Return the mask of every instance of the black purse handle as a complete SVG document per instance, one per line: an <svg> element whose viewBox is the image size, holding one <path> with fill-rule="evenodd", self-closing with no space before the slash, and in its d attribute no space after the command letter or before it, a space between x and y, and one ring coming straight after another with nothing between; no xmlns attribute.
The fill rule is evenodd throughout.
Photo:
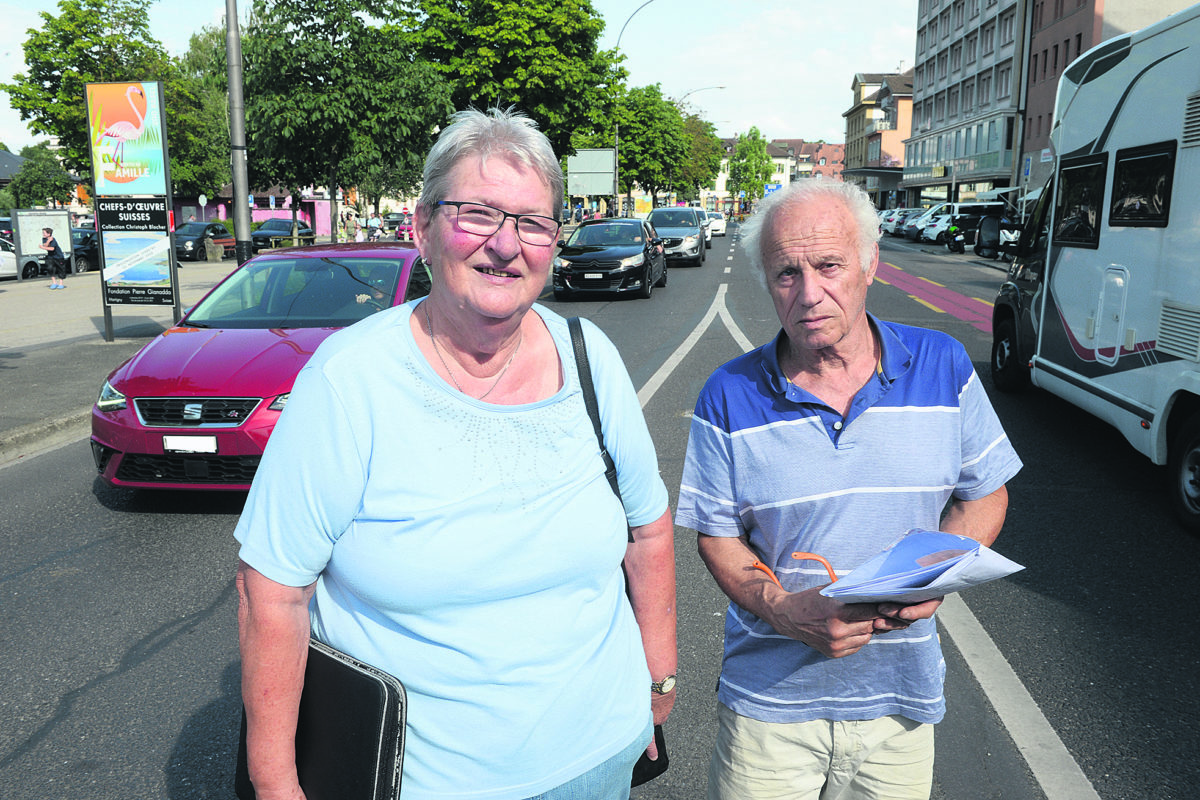
<svg viewBox="0 0 1200 800"><path fill-rule="evenodd" d="M579 317L570 317L568 322L583 398L591 421L605 468L605 476L618 500L622 500L615 464L605 445L601 421L585 342ZM628 541L633 542L632 532L628 531Z"/></svg>

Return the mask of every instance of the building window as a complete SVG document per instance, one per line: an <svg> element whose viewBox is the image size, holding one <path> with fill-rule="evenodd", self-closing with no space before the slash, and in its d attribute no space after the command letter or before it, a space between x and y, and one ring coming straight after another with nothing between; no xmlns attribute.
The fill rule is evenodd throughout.
<svg viewBox="0 0 1200 800"><path fill-rule="evenodd" d="M992 77L989 72L979 75L978 82L978 101L980 108L985 107L990 103L992 98L991 89L991 83Z"/></svg>
<svg viewBox="0 0 1200 800"><path fill-rule="evenodd" d="M1042 74L1041 76L1043 80L1045 79L1047 74L1048 54L1048 50L1042 50Z"/></svg>
<svg viewBox="0 0 1200 800"><path fill-rule="evenodd" d="M1069 51L1070 49L1070 40L1068 39L1063 41L1063 61L1064 67L1070 63Z"/></svg>
<svg viewBox="0 0 1200 800"><path fill-rule="evenodd" d="M953 22L955 29L963 28L964 23L964 11L965 5L964 0L958 0L953 7Z"/></svg>
<svg viewBox="0 0 1200 800"><path fill-rule="evenodd" d="M1011 92L1011 88L1012 68L1010 63L1005 63L997 68L996 77L996 94L998 99L1010 97Z"/></svg>
<svg viewBox="0 0 1200 800"><path fill-rule="evenodd" d="M1082 33L1077 33L1075 39L1075 47L1076 57L1077 59L1082 52Z"/></svg>
<svg viewBox="0 0 1200 800"><path fill-rule="evenodd" d="M974 107L974 83L964 83L962 90L962 107L964 115L970 113Z"/></svg>
<svg viewBox="0 0 1200 800"><path fill-rule="evenodd" d="M995 28L995 23L990 23L981 28L981 54L985 56L992 54L994 50Z"/></svg>
<svg viewBox="0 0 1200 800"><path fill-rule="evenodd" d="M944 80L947 76L947 71L948 57L946 53L942 53L938 58L938 74L940 78Z"/></svg>
<svg viewBox="0 0 1200 800"><path fill-rule="evenodd" d="M959 113L959 88L954 88L949 91L948 96L948 112L951 118L957 117Z"/></svg>
<svg viewBox="0 0 1200 800"><path fill-rule="evenodd" d="M1014 40L1014 28L1015 12L1010 12L1003 15L999 20L1000 44L1005 45L1011 44Z"/></svg>
<svg viewBox="0 0 1200 800"><path fill-rule="evenodd" d="M950 68L952 72L958 72L961 70L962 60L962 48L961 44L956 44L951 47L950 54Z"/></svg>
<svg viewBox="0 0 1200 800"><path fill-rule="evenodd" d="M1053 56L1052 69L1052 74L1058 74L1058 63L1059 49L1058 45L1054 45L1052 51Z"/></svg>
<svg viewBox="0 0 1200 800"><path fill-rule="evenodd" d="M1031 66L1030 75L1032 80L1036 81L1037 77L1038 59L1038 54L1034 53L1031 58Z"/></svg>
<svg viewBox="0 0 1200 800"><path fill-rule="evenodd" d="M972 35L965 38L965 55L966 53L965 63L969 64L973 64L976 59L977 42L978 42L976 35Z"/></svg>

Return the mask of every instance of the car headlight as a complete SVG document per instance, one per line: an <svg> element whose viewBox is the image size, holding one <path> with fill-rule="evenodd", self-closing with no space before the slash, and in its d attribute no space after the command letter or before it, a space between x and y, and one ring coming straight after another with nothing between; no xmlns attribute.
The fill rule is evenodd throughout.
<svg viewBox="0 0 1200 800"><path fill-rule="evenodd" d="M278 396L269 406L269 410L276 411L282 411L284 408L290 396L290 393L286 393Z"/></svg>
<svg viewBox="0 0 1200 800"><path fill-rule="evenodd" d="M639 254L625 258L620 260L620 267L631 267L641 265L644 261L644 253L639 253Z"/></svg>
<svg viewBox="0 0 1200 800"><path fill-rule="evenodd" d="M96 406L100 411L109 412L125 409L127 407L126 396L114 388L111 383L106 380L102 387L96 402Z"/></svg>
<svg viewBox="0 0 1200 800"><path fill-rule="evenodd" d="M566 268L570 267L572 262L568 260L559 257L555 257L552 265L556 268Z"/></svg>
<svg viewBox="0 0 1200 800"><path fill-rule="evenodd" d="M684 246L689 246L697 244L699 240L699 236L695 235L691 235L684 237L683 242Z"/></svg>
<svg viewBox="0 0 1200 800"><path fill-rule="evenodd" d="M194 242L189 240L184 243L184 248L185 250L189 250L193 249L194 243Z"/></svg>

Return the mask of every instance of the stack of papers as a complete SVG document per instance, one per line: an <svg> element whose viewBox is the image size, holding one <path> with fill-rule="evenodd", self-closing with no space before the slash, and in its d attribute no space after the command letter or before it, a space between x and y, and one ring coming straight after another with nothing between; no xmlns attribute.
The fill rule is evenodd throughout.
<svg viewBox="0 0 1200 800"><path fill-rule="evenodd" d="M821 590L822 595L848 603L879 602L917 603L1010 575L1025 568L971 538L935 531L914 530L909 532L894 545L869 560L848 574Z"/></svg>

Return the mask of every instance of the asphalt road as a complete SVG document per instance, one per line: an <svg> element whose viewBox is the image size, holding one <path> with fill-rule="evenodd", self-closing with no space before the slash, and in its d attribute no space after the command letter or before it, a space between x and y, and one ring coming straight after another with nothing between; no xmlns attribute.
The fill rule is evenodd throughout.
<svg viewBox="0 0 1200 800"><path fill-rule="evenodd" d="M1010 484L1012 507L997 549L1028 567L1014 577L964 593L965 606L1036 711L1022 704L977 633L957 618L943 620L949 713L939 728L935 797L941 800L1193 797L1200 780L1197 677L1200 648L1185 617L1198 597L1194 575L1200 543L1178 530L1165 509L1161 470L1145 462L1109 427L1035 389L1022 395L991 395L1026 467ZM238 695L232 528L242 505L239 494L117 491L97 481L86 441L67 435L66 444L38 455L32 446L0 460L0 492L6 499L0 529L6 557L0 580L5 613L0 625L0 686L0 797L13 800L56 798L229 798ZM772 336L776 328L773 309L727 238L715 243L705 268L671 270L669 284L648 301L599 299L547 305L596 320L616 342L640 390L665 481L675 495L692 402L713 367ZM111 344L97 343L96 306L83 299L75 320L48 302L88 285L82 275L66 293L0 283L0 431L10 431L58 407L87 410L105 373L164 322L160 314L128 324L146 327ZM667 775L635 793L641 799L700 798L713 731L713 689L719 667L724 600L699 561L691 532L678 531L681 679L679 703L667 729L673 765ZM1002 276L995 266L886 241L883 258L923 281L937 281L965 298L990 299ZM922 302L917 290L879 282L871 291L871 309L883 317L945 329L965 343L985 381L989 337L974 324ZM70 332L69 341L17 343L39 317ZM1048 772L1041 766L1059 747L1069 760ZM19 332L10 333L13 307L30 316ZM719 297L727 314L706 318Z"/></svg>

